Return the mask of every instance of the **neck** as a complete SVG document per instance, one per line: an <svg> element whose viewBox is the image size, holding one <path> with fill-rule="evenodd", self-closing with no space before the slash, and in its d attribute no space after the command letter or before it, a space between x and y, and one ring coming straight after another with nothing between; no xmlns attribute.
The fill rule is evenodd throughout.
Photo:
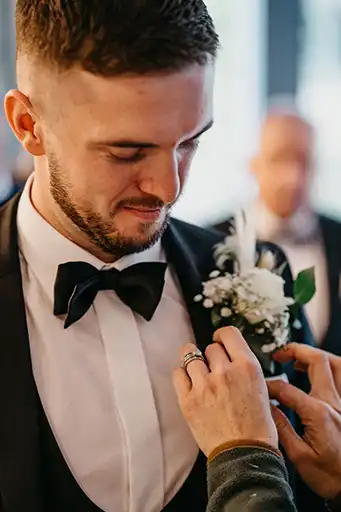
<svg viewBox="0 0 341 512"><path fill-rule="evenodd" d="M47 222L57 231L66 238L75 244L105 263L113 263L120 258L116 255L108 253L89 240L88 236L84 233L67 217L54 200L49 190L49 186L43 186L38 179L34 178L33 181L30 193L30 198L33 206L42 218Z"/></svg>
<svg viewBox="0 0 341 512"><path fill-rule="evenodd" d="M275 218L279 221L283 222L287 222L293 219L299 215L310 215L312 212L312 210L309 199L302 200L295 210L294 209L286 214L281 214L283 213L273 210L262 198L258 198L260 199L255 203L261 208L266 211L270 215Z"/></svg>

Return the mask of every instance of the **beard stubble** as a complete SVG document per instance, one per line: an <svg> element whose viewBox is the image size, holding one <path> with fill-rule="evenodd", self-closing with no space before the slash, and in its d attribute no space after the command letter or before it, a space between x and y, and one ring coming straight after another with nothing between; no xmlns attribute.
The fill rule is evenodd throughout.
<svg viewBox="0 0 341 512"><path fill-rule="evenodd" d="M142 223L139 227L139 237L134 238L126 237L115 230L112 223L108 223L98 214L91 209L91 206L81 207L73 198L71 193L72 187L65 177L56 157L50 154L49 159L50 191L53 198L63 213L81 232L85 234L90 242L107 254L113 255L118 259L126 255L141 252L151 247L161 239L169 223L170 213L169 208L165 218L161 225L150 234L148 234L152 226L152 223ZM144 198L130 198L118 203L111 214L111 217L114 221L115 216L120 209L125 206L143 206L147 208L163 208L166 206L161 201L154 197L149 196Z"/></svg>

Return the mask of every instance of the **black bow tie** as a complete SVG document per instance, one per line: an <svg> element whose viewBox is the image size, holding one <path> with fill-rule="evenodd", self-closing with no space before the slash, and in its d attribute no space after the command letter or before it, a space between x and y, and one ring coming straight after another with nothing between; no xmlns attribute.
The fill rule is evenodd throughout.
<svg viewBox="0 0 341 512"><path fill-rule="evenodd" d="M54 291L54 312L55 316L67 315L65 322L65 330L83 317L93 303L98 292L102 290L114 290L120 299L135 312L139 314L147 321L151 320L160 302L164 286L167 265L163 263L142 263L131 266L122 271L114 269L100 271L88 263L80 262L70 262L59 266Z"/></svg>

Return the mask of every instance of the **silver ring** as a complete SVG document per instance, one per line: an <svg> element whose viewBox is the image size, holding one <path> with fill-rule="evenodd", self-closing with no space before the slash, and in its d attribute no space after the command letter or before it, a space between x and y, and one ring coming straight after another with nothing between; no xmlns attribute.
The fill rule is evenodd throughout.
<svg viewBox="0 0 341 512"><path fill-rule="evenodd" d="M182 368L186 370L187 367L191 362L196 361L201 361L205 363L205 360L201 351L198 348L198 350L191 352L188 353L184 356L182 365L181 366Z"/></svg>

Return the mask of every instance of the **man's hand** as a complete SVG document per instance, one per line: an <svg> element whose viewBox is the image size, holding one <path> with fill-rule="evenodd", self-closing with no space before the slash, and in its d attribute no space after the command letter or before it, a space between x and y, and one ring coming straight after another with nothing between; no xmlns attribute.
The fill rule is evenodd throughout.
<svg viewBox="0 0 341 512"><path fill-rule="evenodd" d="M304 480L319 495L327 499L333 499L341 490L341 403L340 395L341 385L341 358L329 354L323 351L304 345L293 344L276 354L275 359L281 362L295 361L296 368L302 371L307 371L311 384L311 391L309 395L289 384L279 381L268 383L270 396L279 402L296 411L300 417L305 428L304 437L300 438L293 429L289 421L279 409L273 407L273 415L279 434L279 439L289 458L294 464Z"/></svg>
<svg viewBox="0 0 341 512"><path fill-rule="evenodd" d="M244 440L266 443L274 448L278 448L278 437L275 425L271 415L268 394L260 365L238 330L230 327L218 330L213 338L216 343L209 346L205 353L208 365L201 361L193 361L188 365L187 370L181 369L176 370L174 374L174 383L181 409L201 450L208 456L219 446L226 443ZM197 350L195 346L188 344L182 350L182 359L187 353Z"/></svg>

